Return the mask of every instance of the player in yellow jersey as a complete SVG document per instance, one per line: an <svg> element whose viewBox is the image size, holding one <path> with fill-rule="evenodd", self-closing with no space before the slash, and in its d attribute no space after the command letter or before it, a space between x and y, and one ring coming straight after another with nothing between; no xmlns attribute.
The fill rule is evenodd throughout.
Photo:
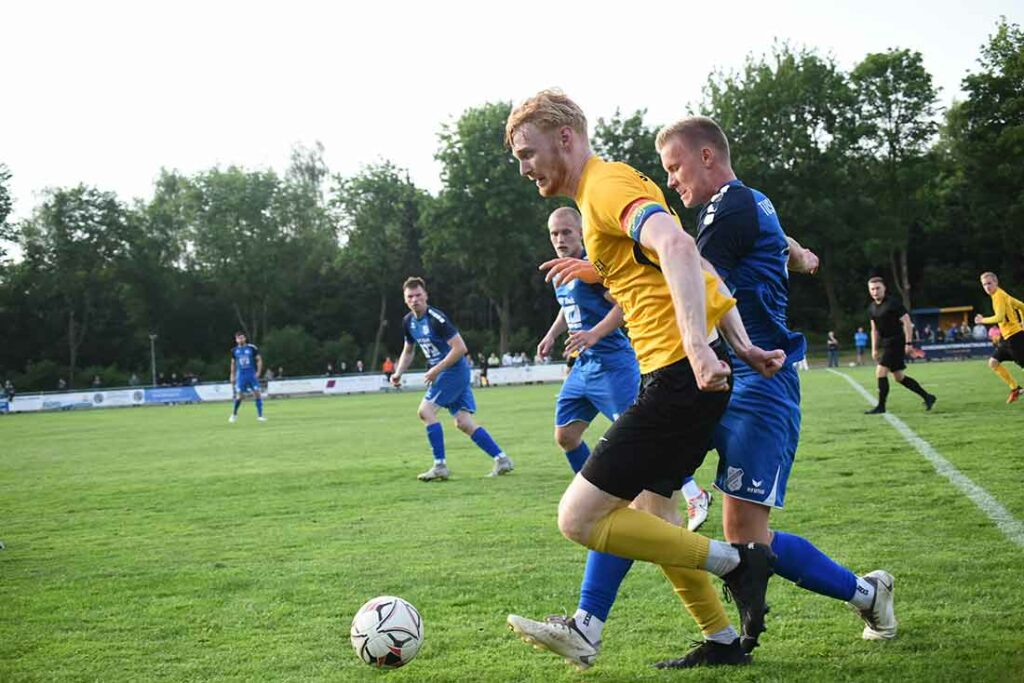
<svg viewBox="0 0 1024 683"><path fill-rule="evenodd" d="M745 664L751 660L728 620L705 571L721 576L734 597L741 614L742 637L754 643L764 628L765 592L774 556L768 546L754 543L732 545L702 537L679 526L679 482L699 468L709 448L711 435L729 400L731 370L717 331L721 331L738 356L768 377L778 371L785 357L782 351L765 351L751 344L728 291L717 277L704 271L693 239L683 231L656 184L628 165L604 161L590 151L585 114L560 91L543 91L513 109L506 124L506 141L520 165L520 174L535 182L542 197L565 196L574 198L583 217L585 249L596 273L572 271L571 275L602 282L622 308L642 375L638 399L609 429L563 495L558 512L559 530L569 539L591 549L659 564L677 591L685 598L707 639L719 647L697 647L689 656L661 664L681 668L705 664ZM557 259L547 264L556 283L575 267L576 259ZM586 637L573 618L554 625Z"/></svg>
<svg viewBox="0 0 1024 683"><path fill-rule="evenodd" d="M1006 368L1002 367L1003 362L1014 360L1019 366L1024 367L1024 304L999 287L997 275L987 271L980 276L982 287L992 298L994 315L987 317L977 314L974 323L998 324L1001 335L1001 340L989 361L989 366L1010 388L1010 393L1007 399L1008 404L1017 401L1023 389Z"/></svg>

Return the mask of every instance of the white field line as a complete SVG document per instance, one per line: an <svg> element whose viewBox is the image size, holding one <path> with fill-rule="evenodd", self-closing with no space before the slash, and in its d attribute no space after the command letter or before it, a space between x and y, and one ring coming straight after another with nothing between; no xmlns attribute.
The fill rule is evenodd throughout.
<svg viewBox="0 0 1024 683"><path fill-rule="evenodd" d="M883 416L924 458L928 460L939 474L945 477L980 508L1010 540L1019 546L1024 547L1024 523L1017 519L987 491L976 484L941 455L934 447L911 430L902 420L887 411ZM875 405L877 400L848 374L829 369L830 372L843 378L859 393L863 396L869 405Z"/></svg>

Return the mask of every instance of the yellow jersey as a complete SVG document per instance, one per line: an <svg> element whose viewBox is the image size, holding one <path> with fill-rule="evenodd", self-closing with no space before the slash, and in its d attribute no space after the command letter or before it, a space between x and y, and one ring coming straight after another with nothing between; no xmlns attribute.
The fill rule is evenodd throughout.
<svg viewBox="0 0 1024 683"><path fill-rule="evenodd" d="M998 286L991 296L993 305L994 315L983 319L984 324L998 324L1002 338L1005 339L1024 330L1024 303L1011 296Z"/></svg>
<svg viewBox="0 0 1024 683"><path fill-rule="evenodd" d="M647 177L624 163L606 161L596 156L586 161L575 198L583 220L583 234L587 257L601 275L611 294L621 307L641 371L645 374L686 358L670 291L658 264L657 255L641 246L639 239L644 221L655 213L664 212L672 216L682 231L678 217L670 210L659 187ZM706 320L708 334L735 304L735 300L719 291L720 279L704 270Z"/></svg>

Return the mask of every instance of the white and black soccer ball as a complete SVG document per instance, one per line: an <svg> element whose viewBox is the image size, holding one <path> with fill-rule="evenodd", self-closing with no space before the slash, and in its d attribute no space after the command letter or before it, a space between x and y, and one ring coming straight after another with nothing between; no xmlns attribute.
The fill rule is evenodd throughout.
<svg viewBox="0 0 1024 683"><path fill-rule="evenodd" d="M350 631L350 637L353 648L362 661L369 665L381 668L396 668L405 665L415 657L423 642L423 621L417 609L401 598L392 596L381 596L370 600L359 609L353 620Z"/></svg>

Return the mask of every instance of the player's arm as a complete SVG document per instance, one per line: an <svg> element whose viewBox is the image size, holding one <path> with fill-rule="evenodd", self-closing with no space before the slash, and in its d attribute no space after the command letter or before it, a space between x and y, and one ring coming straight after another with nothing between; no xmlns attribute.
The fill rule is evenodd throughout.
<svg viewBox="0 0 1024 683"><path fill-rule="evenodd" d="M429 383L434 381L440 373L455 365L460 359L468 353L468 349L460 334L458 333L446 340L450 348L448 353L435 365L427 370L424 377L425 381Z"/></svg>
<svg viewBox="0 0 1024 683"><path fill-rule="evenodd" d="M817 272L819 265L819 260L816 254L812 251L802 246L799 242L787 235L786 239L789 245L789 255L787 265L787 269L793 272L812 274Z"/></svg>
<svg viewBox="0 0 1024 683"><path fill-rule="evenodd" d="M903 326L905 338L905 346L912 347L913 329L913 325L909 313L903 313L905 314L899 319Z"/></svg>
<svg viewBox="0 0 1024 683"><path fill-rule="evenodd" d="M871 322L871 332L870 336L871 344L871 352L873 360L877 361L879 358L877 347L878 332L876 323L873 319Z"/></svg>
<svg viewBox="0 0 1024 683"><path fill-rule="evenodd" d="M236 376L236 362L233 356L232 356L230 364L229 379L229 383L234 384Z"/></svg>
<svg viewBox="0 0 1024 683"><path fill-rule="evenodd" d="M624 321L624 314L622 309L610 294L606 292L605 297L613 306L600 322L589 330L582 330L570 333L569 338L566 342L565 350L568 355L578 351L582 351L593 346L606 336L621 327Z"/></svg>
<svg viewBox="0 0 1024 683"><path fill-rule="evenodd" d="M256 371L256 378L257 380L261 378L263 373L263 361L262 356L257 350L256 357L257 366Z"/></svg>
<svg viewBox="0 0 1024 683"><path fill-rule="evenodd" d="M396 386L399 386L401 382L401 377L408 368L412 361L415 353L415 348L413 343L406 341L391 377L391 383Z"/></svg>
<svg viewBox="0 0 1024 683"><path fill-rule="evenodd" d="M597 284L602 282L601 276L591 261L570 257L560 257L542 263L537 269L548 272L545 275L545 282L552 282L557 285L565 284L573 280L578 279L588 284Z"/></svg>
<svg viewBox="0 0 1024 683"><path fill-rule="evenodd" d="M979 315L975 315L975 323L992 324L997 324L1005 322L1007 318L1007 300L1011 297L1005 296L999 296L997 291L997 295L991 297L994 311L993 316L986 317Z"/></svg>
<svg viewBox="0 0 1024 683"><path fill-rule="evenodd" d="M746 331L736 307L731 307L719 322L717 327L738 357L764 377L770 378L782 368L785 360L785 352L781 350L766 351L752 344ZM732 297L731 293L712 265L706 259L700 258L704 269L716 276L719 290L725 297Z"/></svg>
<svg viewBox="0 0 1024 683"><path fill-rule="evenodd" d="M659 211L648 216L643 222L639 237L642 246L656 253L673 301L677 324L681 335L684 349L689 360L700 390L725 391L728 387L728 378L731 372L727 364L720 360L708 344L704 281L699 254L694 239L680 228L679 224L666 212Z"/></svg>
<svg viewBox="0 0 1024 683"><path fill-rule="evenodd" d="M557 339L568 330L568 325L565 320L564 311L560 308L553 322L548 331L539 343L537 347L537 354L544 357L550 357L552 350Z"/></svg>

